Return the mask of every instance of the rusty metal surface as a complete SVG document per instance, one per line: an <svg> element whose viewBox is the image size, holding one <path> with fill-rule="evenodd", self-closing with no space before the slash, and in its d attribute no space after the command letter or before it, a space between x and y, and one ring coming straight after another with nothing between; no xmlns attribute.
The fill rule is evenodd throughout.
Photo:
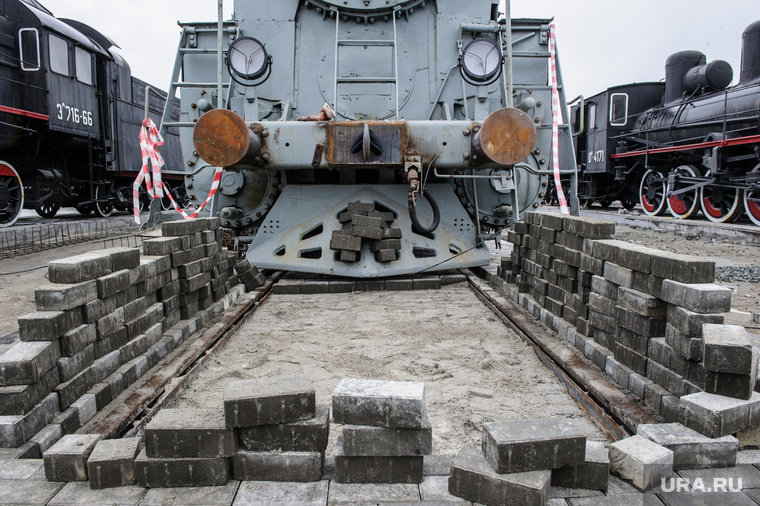
<svg viewBox="0 0 760 506"><path fill-rule="evenodd" d="M245 121L238 115L232 111L221 109L215 109L202 115L196 124L193 131L193 141L194 149L202 159L212 166L219 167L232 166L247 157L251 148L251 136Z"/></svg>
<svg viewBox="0 0 760 506"><path fill-rule="evenodd" d="M524 309L500 294L484 281L478 278L470 271L464 270L471 287L479 298L506 324L514 330L533 347L539 358L567 387L570 394L575 398L579 405L614 442L636 433L636 427L642 423L658 423L657 420L608 381L602 373L592 368L584 362L571 350L554 341Z"/></svg>
<svg viewBox="0 0 760 506"><path fill-rule="evenodd" d="M531 118L525 113L515 108L502 108L490 114L475 134L474 141L479 147L482 154L492 161L505 165L513 165L525 159L534 149L536 142L536 129Z"/></svg>
<svg viewBox="0 0 760 506"><path fill-rule="evenodd" d="M401 166L403 162L407 132L406 123L402 121L370 121L366 122L328 122L328 137L327 160L330 165L337 166L347 166L366 165ZM371 155L366 161L363 157L361 152L355 153L351 152L352 145L358 136L362 135L365 124L377 135L383 148L382 155Z"/></svg>
<svg viewBox="0 0 760 506"><path fill-rule="evenodd" d="M189 343L168 363L164 365L133 392L128 398L111 409L89 433L101 434L105 438L121 437L128 432L132 431L148 422L162 407L175 398L184 389L187 382L199 372L214 350L224 345L236 328L244 323L271 292L271 288L282 273L275 273L261 288L247 295L249 299L229 310L218 322L214 324L195 340Z"/></svg>

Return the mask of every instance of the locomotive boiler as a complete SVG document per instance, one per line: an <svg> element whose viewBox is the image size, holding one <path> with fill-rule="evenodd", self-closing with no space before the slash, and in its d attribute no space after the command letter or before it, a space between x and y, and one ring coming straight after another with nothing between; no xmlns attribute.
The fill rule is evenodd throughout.
<svg viewBox="0 0 760 506"><path fill-rule="evenodd" d="M232 21L183 24L172 91L181 97L180 121L164 122L163 129L179 129L185 162L191 169L184 179L190 202L219 217L223 226L234 230L238 244L247 245L247 259L258 267L354 277L388 276L488 264L490 254L483 243L517 220L521 212L538 207L546 192L552 157L552 94L549 20L499 18L497 0L456 1L452 0L287 0L279 1L236 1ZM557 126L565 170L574 171L568 126ZM563 101L561 75L557 84Z"/></svg>
<svg viewBox="0 0 760 506"><path fill-rule="evenodd" d="M575 142L580 162L579 197L589 202L595 200L607 205L617 198L629 209L639 202L647 215L660 215L668 212L676 218L691 218L701 211L711 222L735 221L745 213L754 224L760 226L760 20L747 27L743 34L741 69L737 85L729 86L735 76L729 64L720 60L708 62L704 54L697 51L683 51L670 56L666 63L664 83L639 83L614 87L590 98L573 108L573 117L583 131ZM581 116L585 125L580 126Z"/></svg>
<svg viewBox="0 0 760 506"><path fill-rule="evenodd" d="M115 43L93 28L75 20L57 18L37 0L0 0L0 227L13 226L23 209L34 209L41 217L52 218L62 206L72 206L85 215L94 212L101 216L108 216L116 209L126 209L132 205L132 184L142 163L138 140L145 107L156 121L164 110L165 101L151 93L146 103L146 83L132 76L129 65L114 49ZM179 174L166 173L166 180L175 179L172 190L179 201L184 189L179 159L179 143L175 132L168 136L164 152L168 167L180 170Z"/></svg>

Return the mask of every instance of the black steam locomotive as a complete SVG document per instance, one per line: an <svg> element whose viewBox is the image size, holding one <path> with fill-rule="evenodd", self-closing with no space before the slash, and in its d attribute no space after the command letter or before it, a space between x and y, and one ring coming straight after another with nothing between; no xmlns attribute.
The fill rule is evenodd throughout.
<svg viewBox="0 0 760 506"><path fill-rule="evenodd" d="M133 77L127 62L111 48L116 45L103 34L80 22L57 18L36 0L0 0L0 227L13 225L23 208L35 209L40 216L52 218L62 206L73 206L83 214L110 215L114 209L126 209L132 206L132 184L142 164L138 136L144 115L147 83ZM177 135L167 137L164 155L168 168L182 168ZM163 112L165 100L148 92L150 115L157 123ZM178 173L173 183L171 173L164 177L178 198L183 191L182 174Z"/></svg>
<svg viewBox="0 0 760 506"><path fill-rule="evenodd" d="M707 63L705 55L696 51L684 51L671 55L666 62L665 83L638 83L614 87L587 99L571 108L576 134L575 148L579 165L578 198L585 203L597 202L606 207L617 199L629 210L639 202L647 215L660 215L669 211L676 218L691 218L700 211L713 223L737 220L745 211L751 221L760 227L760 20L744 30L740 81L732 88L733 71L728 63L719 60Z"/></svg>

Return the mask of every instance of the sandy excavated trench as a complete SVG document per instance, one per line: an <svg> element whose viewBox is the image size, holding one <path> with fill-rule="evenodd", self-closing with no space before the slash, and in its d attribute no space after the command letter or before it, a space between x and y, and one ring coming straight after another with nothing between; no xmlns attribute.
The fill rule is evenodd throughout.
<svg viewBox="0 0 760 506"><path fill-rule="evenodd" d="M605 437L580 409L554 375L541 364L532 349L491 314L463 283L439 290L404 292L380 292L322 295L273 295L209 362L184 393L171 407L201 407L223 409L223 388L230 379L255 378L286 374L308 376L315 382L317 403L329 403L331 393L341 379L347 377L411 381L423 381L426 386L426 401L433 429L434 453L452 453L467 445L480 445L481 422L546 417L580 418L589 438L604 441ZM331 440L333 445L337 431L332 431Z"/></svg>

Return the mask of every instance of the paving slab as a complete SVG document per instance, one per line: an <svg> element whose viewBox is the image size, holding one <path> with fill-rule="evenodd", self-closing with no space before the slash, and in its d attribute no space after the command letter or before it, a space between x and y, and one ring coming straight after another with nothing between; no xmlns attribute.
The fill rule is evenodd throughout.
<svg viewBox="0 0 760 506"><path fill-rule="evenodd" d="M453 495L449 492L448 486L449 476L428 476L419 485L421 501L444 503L449 504L471 504L467 501Z"/></svg>
<svg viewBox="0 0 760 506"><path fill-rule="evenodd" d="M122 487L136 483L134 460L142 447L142 443L139 437L103 440L98 442L89 458L87 464L91 489L100 489L116 487Z"/></svg>
<svg viewBox="0 0 760 506"><path fill-rule="evenodd" d="M44 464L42 459L2 459L0 462L0 480L24 480L28 479L41 470L44 472Z"/></svg>
<svg viewBox="0 0 760 506"><path fill-rule="evenodd" d="M577 465L582 463L585 457L586 437L580 425L576 421L562 418L547 418L483 423L482 449L485 457L497 473L511 473L553 469L568 465Z"/></svg>
<svg viewBox="0 0 760 506"><path fill-rule="evenodd" d="M288 423L312 418L316 415L315 394L315 388L313 382L306 377L279 376L257 379L233 381L225 385L224 392L225 420L228 427L248 427L269 424Z"/></svg>
<svg viewBox="0 0 760 506"><path fill-rule="evenodd" d="M64 483L35 480L12 480L0 479L0 500L3 504L12 505L46 505L64 485Z"/></svg>
<svg viewBox="0 0 760 506"><path fill-rule="evenodd" d="M567 501L570 506L661 506L664 504L653 494L630 493L612 496L596 497L570 498Z"/></svg>
<svg viewBox="0 0 760 506"><path fill-rule="evenodd" d="M738 488L738 480L741 479L741 489L756 488L760 488L760 470L751 465L744 464L729 468L720 468L693 470L682 470L677 472L677 474L688 481L691 487L695 487L697 480L701 480L700 488L713 488L717 479L719 484L724 480L733 479L733 482L726 482L726 487Z"/></svg>
<svg viewBox="0 0 760 506"><path fill-rule="evenodd" d="M335 459L335 481L342 483L357 483L404 484L419 483L423 481L423 456L408 456L380 457L374 456L350 457L342 455L338 447Z"/></svg>
<svg viewBox="0 0 760 506"><path fill-rule="evenodd" d="M338 384L332 395L333 420L337 423L351 425L364 425L385 427L418 429L424 427L426 417L424 383L417 382L388 381L344 378Z"/></svg>
<svg viewBox="0 0 760 506"><path fill-rule="evenodd" d="M74 434L64 436L43 454L46 476L49 481L87 481L87 470L86 463L95 446L102 436L98 434Z"/></svg>
<svg viewBox="0 0 760 506"><path fill-rule="evenodd" d="M165 506L169 505L184 506L224 506L232 504L238 490L240 481L230 480L225 486L209 486L189 488L153 488L148 490L139 506Z"/></svg>
<svg viewBox="0 0 760 506"><path fill-rule="evenodd" d="M230 458L147 458L144 448L135 460L135 469L138 485L151 488L221 486L226 484L229 479L230 471Z"/></svg>
<svg viewBox="0 0 760 506"><path fill-rule="evenodd" d="M241 481L232 506L269 506L292 505L315 506L324 506L327 502L330 482L326 480L316 482L304 483L289 483L262 481Z"/></svg>
<svg viewBox="0 0 760 506"><path fill-rule="evenodd" d="M656 496L667 506L712 506L716 505L727 506L754 506L757 504L746 494L742 492L712 492L708 493L702 492L674 492L670 493L661 493Z"/></svg>
<svg viewBox="0 0 760 506"><path fill-rule="evenodd" d="M459 452L453 461L451 474L449 478L449 492L453 495L476 503L508 505L544 505L549 499L551 471L535 471L506 474L497 474L479 449L472 447L466 447Z"/></svg>
<svg viewBox="0 0 760 506"><path fill-rule="evenodd" d="M730 467L735 465L738 448L738 440L731 435L718 438L709 438L679 423L670 423L666 424L640 424L637 428L637 434L669 449L674 452L673 463L674 470L687 469L718 468Z"/></svg>
<svg viewBox="0 0 760 506"><path fill-rule="evenodd" d="M88 483L78 482L68 482L47 504L50 506L89 505L102 505L107 504L123 506L138 505L147 492L146 489L133 485L106 489L96 490L91 489Z"/></svg>
<svg viewBox="0 0 760 506"><path fill-rule="evenodd" d="M245 480L295 482L312 482L321 480L324 460L324 453L320 452L255 452L240 450L234 455L234 479Z"/></svg>
<svg viewBox="0 0 760 506"><path fill-rule="evenodd" d="M425 476L448 476L450 473L451 467L455 454L436 454L434 455L427 455L423 456L423 472Z"/></svg>
<svg viewBox="0 0 760 506"><path fill-rule="evenodd" d="M757 365L757 355L753 353L753 348L745 328L737 325L723 325L705 323L703 327L703 341L704 345L703 354L704 367L708 371L749 375L756 371Z"/></svg>
<svg viewBox="0 0 760 506"><path fill-rule="evenodd" d="M626 479L631 480L636 487L641 490L648 490L659 485L662 478L668 477L672 474L673 458L673 452L641 436L636 435L616 442L608 446L611 471Z"/></svg>
<svg viewBox="0 0 760 506"><path fill-rule="evenodd" d="M251 451L273 451L277 450L289 452L295 451L304 452L324 452L328 444L329 432L329 405L319 405L316 409L316 416L312 419L282 424L272 424L253 427L242 427L238 429L239 440L242 447Z"/></svg>
<svg viewBox="0 0 760 506"><path fill-rule="evenodd" d="M731 310L731 298L732 292L729 288L714 284L690 284L684 283L671 279L666 279L663 283L662 289L660 297L667 302L694 312L703 314L714 313L725 313Z"/></svg>
<svg viewBox="0 0 760 506"><path fill-rule="evenodd" d="M392 502L407 502L420 501L420 494L418 485L414 484L386 484L364 483L338 483L333 480L330 484L328 500L327 504L333 505L342 504L374 504Z"/></svg>
<svg viewBox="0 0 760 506"><path fill-rule="evenodd" d="M225 416L221 409L213 409L185 408L181 409L162 409L145 427L145 439L146 453L150 458L161 457L230 457L234 455L237 448L237 435L234 429L225 426Z"/></svg>
<svg viewBox="0 0 760 506"><path fill-rule="evenodd" d="M758 423L760 414L760 393L754 393L749 400L734 399L729 397L702 392L698 392L681 397L679 405L679 422L709 437L720 437L738 432Z"/></svg>
<svg viewBox="0 0 760 506"><path fill-rule="evenodd" d="M348 456L415 456L428 455L432 453L432 428L425 413L425 428L419 429L404 429L355 425L343 425L341 432L343 455Z"/></svg>

